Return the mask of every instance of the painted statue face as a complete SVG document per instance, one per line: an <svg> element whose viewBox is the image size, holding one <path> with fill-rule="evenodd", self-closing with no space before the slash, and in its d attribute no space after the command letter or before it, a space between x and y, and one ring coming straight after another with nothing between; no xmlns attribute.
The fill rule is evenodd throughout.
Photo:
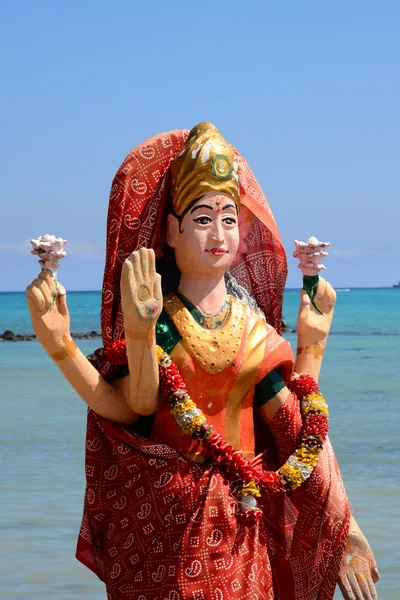
<svg viewBox="0 0 400 600"><path fill-rule="evenodd" d="M200 278L217 277L228 270L235 257L239 244L239 234L237 210L234 202L228 195L210 192L200 198L186 213L180 223L176 217L169 215L167 237L168 244L175 250L175 256L178 267L181 273Z"/></svg>

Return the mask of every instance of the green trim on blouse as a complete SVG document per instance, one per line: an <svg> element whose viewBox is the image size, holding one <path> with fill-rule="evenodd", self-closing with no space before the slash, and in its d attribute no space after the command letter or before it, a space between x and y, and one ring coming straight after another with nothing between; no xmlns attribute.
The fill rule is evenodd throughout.
<svg viewBox="0 0 400 600"><path fill-rule="evenodd" d="M265 376L255 387L253 405L256 408L260 408L280 392L286 385L280 374L278 369L275 369Z"/></svg>
<svg viewBox="0 0 400 600"><path fill-rule="evenodd" d="M191 303L184 295L179 292L175 293L185 307L190 313L191 315L199 325L206 329L214 329L220 327L226 320L229 314L230 304L230 300L229 296L226 296L225 302L220 310L215 315L209 316L203 315L200 310Z"/></svg>
<svg viewBox="0 0 400 600"><path fill-rule="evenodd" d="M156 324L156 343L166 352L170 354L175 346L176 346L181 339L180 335L174 324L166 311L163 309L159 318Z"/></svg>

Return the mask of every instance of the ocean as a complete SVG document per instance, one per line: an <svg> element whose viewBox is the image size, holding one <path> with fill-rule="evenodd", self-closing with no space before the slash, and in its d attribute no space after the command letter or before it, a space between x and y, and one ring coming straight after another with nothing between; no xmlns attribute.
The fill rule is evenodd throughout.
<svg viewBox="0 0 400 600"><path fill-rule="evenodd" d="M0 575L0 597L15 600L73 599L98 600L106 597L104 585L74 558L76 542L80 524L84 489L84 455L86 412L85 405L65 381L37 342L2 342L0 346L0 392L2 401L0 522L3 560ZM339 289L334 321L319 382L330 407L330 435L340 466L355 517L369 541L376 557L381 576L377 587L379 599L399 600L400 536L399 514L400 504L398 467L400 459L400 385L398 366L400 358L400 289ZM100 292L69 292L68 297L72 332L99 330ZM0 333L7 329L17 333L32 333L24 293L0 293ZM290 329L295 328L298 304L298 291L286 290L284 305L284 317ZM90 353L101 344L101 339L76 340L84 353ZM284 334L295 348L295 333ZM334 599L342 597L338 591Z"/></svg>

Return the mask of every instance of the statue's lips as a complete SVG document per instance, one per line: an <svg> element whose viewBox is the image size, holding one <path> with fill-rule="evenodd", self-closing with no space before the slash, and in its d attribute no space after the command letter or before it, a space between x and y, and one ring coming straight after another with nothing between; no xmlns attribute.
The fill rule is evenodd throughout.
<svg viewBox="0 0 400 600"><path fill-rule="evenodd" d="M219 248L214 248L209 250L207 249L204 251L207 252L211 253L215 255L222 255L229 252L230 251Z"/></svg>

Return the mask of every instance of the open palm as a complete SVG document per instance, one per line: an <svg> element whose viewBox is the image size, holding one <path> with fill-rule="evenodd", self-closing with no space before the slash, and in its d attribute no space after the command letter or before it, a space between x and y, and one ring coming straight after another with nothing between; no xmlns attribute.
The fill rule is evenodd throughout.
<svg viewBox="0 0 400 600"><path fill-rule="evenodd" d="M124 263L121 275L121 294L125 328L133 332L145 332L154 326L162 310L162 304L161 279L160 275L156 273L155 264L155 255L152 249L141 248L139 251L133 252L130 256Z"/></svg>

